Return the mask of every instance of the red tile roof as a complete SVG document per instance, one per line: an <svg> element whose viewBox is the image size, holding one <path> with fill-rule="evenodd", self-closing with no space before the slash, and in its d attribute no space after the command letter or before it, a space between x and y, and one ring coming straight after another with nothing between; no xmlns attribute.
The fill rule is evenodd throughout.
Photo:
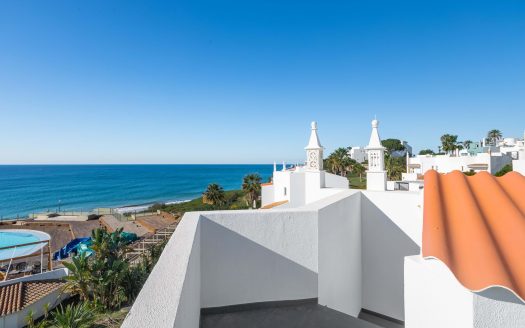
<svg viewBox="0 0 525 328"><path fill-rule="evenodd" d="M20 282L2 286L0 288L0 316L11 314L21 310L65 285L65 282L60 280L45 280L43 281L38 281Z"/></svg>
<svg viewBox="0 0 525 328"><path fill-rule="evenodd" d="M481 172L469 178L457 170L443 176L435 171L428 171L425 176L423 238L422 255L426 258L437 258L445 263L463 286L473 291L478 291L495 286L503 287L512 291L524 301L525 297L525 177L516 172L511 172L498 179L486 172Z"/></svg>

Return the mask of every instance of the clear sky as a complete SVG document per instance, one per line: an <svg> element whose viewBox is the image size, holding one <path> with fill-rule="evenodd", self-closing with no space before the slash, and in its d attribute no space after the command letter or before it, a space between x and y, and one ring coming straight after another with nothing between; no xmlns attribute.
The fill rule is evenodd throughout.
<svg viewBox="0 0 525 328"><path fill-rule="evenodd" d="M447 133L459 134L459 139L479 140L489 129L498 128L507 136L522 136L525 128L525 1L287 1L279 0L245 1L130 1L35 1L0 1L0 163L270 163L274 161L302 161L308 137L310 120L318 120L320 139L328 152L339 146L365 145L369 139L371 118L378 115L381 138L394 137L407 140L417 149L429 147L436 149L441 135Z"/></svg>

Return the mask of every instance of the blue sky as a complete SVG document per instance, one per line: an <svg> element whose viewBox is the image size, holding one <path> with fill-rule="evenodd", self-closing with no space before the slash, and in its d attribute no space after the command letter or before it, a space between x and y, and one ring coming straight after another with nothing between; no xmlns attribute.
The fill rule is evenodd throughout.
<svg viewBox="0 0 525 328"><path fill-rule="evenodd" d="M479 140L489 129L498 128L508 136L522 136L525 128L525 1L519 1L222 1L35 1L0 1L0 163L269 163L275 160L302 161L308 137L310 120L318 120L321 140L328 152L339 146L364 145L368 142L371 118L378 115L381 136L405 139L416 148L436 148L443 133L457 133L460 139Z"/></svg>

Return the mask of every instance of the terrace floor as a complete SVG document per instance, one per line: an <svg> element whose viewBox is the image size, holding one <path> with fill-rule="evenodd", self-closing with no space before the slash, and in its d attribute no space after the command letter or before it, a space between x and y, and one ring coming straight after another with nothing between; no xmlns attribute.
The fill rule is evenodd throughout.
<svg viewBox="0 0 525 328"><path fill-rule="evenodd" d="M403 325L385 320L370 314L363 314L362 317L368 321L358 319L320 305L314 302L309 303L281 306L277 306L249 309L234 312L214 313L206 313L206 310L201 316L201 328L242 328L246 327L261 328L290 327L288 328L361 328L376 328L380 327L391 328L403 327Z"/></svg>

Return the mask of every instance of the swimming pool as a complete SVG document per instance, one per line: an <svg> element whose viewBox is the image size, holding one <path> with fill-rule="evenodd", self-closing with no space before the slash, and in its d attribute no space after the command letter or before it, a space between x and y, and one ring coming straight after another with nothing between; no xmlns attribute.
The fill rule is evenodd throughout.
<svg viewBox="0 0 525 328"><path fill-rule="evenodd" d="M22 229L9 229L7 230L0 230L0 261L32 254L38 251L45 246L47 241L51 239L50 235L41 231ZM12 247L13 246L37 242L42 241L42 243L17 247ZM9 246L12 248L1 249Z"/></svg>

